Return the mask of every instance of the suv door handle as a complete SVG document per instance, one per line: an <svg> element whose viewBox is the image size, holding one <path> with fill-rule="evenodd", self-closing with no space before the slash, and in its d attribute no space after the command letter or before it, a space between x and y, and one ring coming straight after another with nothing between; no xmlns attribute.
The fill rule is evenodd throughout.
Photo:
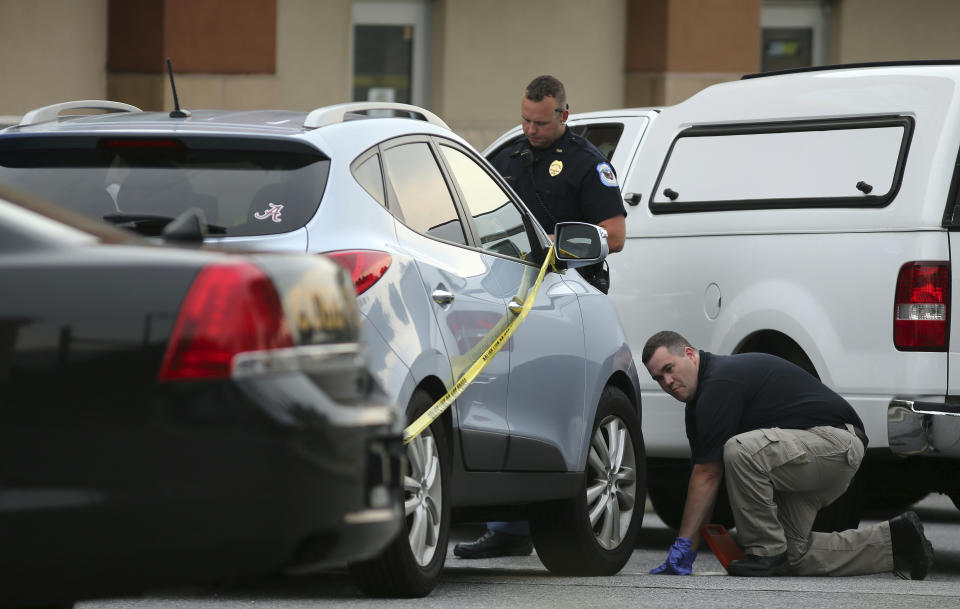
<svg viewBox="0 0 960 609"><path fill-rule="evenodd" d="M437 288L433 291L431 296L435 302L441 305L446 305L451 303L454 299L454 294L445 290Z"/></svg>

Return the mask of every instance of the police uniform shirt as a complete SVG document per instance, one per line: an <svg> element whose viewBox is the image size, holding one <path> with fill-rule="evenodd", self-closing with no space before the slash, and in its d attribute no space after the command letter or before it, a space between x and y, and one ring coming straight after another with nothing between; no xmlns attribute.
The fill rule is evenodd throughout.
<svg viewBox="0 0 960 609"><path fill-rule="evenodd" d="M597 224L612 217L626 213L614 170L600 151L588 141L566 129L563 135L547 149L532 148L525 136L521 137L515 144L504 149L494 158L492 164L518 194L541 225L552 235L556 222L577 221ZM521 154L527 149L533 154L531 167L525 167Z"/></svg>
<svg viewBox="0 0 960 609"><path fill-rule="evenodd" d="M840 396L803 369L776 356L760 353L747 353L722 357L701 350L696 395L685 408L686 430L694 464L722 461L724 444L733 436L747 431L777 427L785 429L807 429L818 426L842 426L849 423L863 430L863 423L852 407Z"/></svg>

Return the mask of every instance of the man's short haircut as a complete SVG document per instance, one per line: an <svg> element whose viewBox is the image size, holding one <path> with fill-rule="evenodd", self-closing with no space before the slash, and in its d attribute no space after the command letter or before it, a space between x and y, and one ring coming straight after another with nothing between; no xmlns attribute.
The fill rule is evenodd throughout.
<svg viewBox="0 0 960 609"><path fill-rule="evenodd" d="M655 351L661 347L666 347L669 352L675 355L683 355L685 347L691 347L691 345L684 337L673 331L665 330L656 333L648 339L642 351L641 355L643 364L646 365L652 357Z"/></svg>
<svg viewBox="0 0 960 609"><path fill-rule="evenodd" d="M533 79L528 85L525 90L525 97L534 102L540 102L546 97L553 97L557 103L557 108L562 110L566 108L566 98L564 85L556 78L550 75L542 75Z"/></svg>

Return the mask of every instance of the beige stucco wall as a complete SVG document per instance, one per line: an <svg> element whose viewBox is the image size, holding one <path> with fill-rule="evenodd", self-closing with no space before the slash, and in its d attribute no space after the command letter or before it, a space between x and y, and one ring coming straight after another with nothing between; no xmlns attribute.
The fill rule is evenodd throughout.
<svg viewBox="0 0 960 609"><path fill-rule="evenodd" d="M351 96L352 18L352 0L278 0L277 66L282 88L282 97L285 109L308 110L324 105L349 101Z"/></svg>
<svg viewBox="0 0 960 609"><path fill-rule="evenodd" d="M551 72L566 83L572 112L623 106L624 94L625 0L531 0L521 6L512 0L467 1L463 0L432 0L431 85L430 107L479 147L518 122L519 100L524 85L535 75ZM106 0L0 0L0 50L3 56L19 59L0 63L0 76L7 85L0 90L0 114L20 114L34 107L67 99L110 98L155 110L174 107L166 74L114 73L107 79L105 64L107 43ZM177 74L177 89L183 108L278 108L306 110L351 99L352 0L277 0L277 73L272 75Z"/></svg>
<svg viewBox="0 0 960 609"><path fill-rule="evenodd" d="M571 112L582 112L623 106L624 95L625 0L529 0L519 3L514 0L488 0L481 2L458 0L436 0L433 17L432 108L455 130L478 147L483 147L504 131L519 123L520 99L525 85L538 74L552 74L565 83Z"/></svg>
<svg viewBox="0 0 960 609"><path fill-rule="evenodd" d="M831 41L831 63L918 59L960 59L960 36L955 32L960 21L960 3L955 0L839 0L834 8Z"/></svg>
<svg viewBox="0 0 960 609"><path fill-rule="evenodd" d="M107 0L0 0L0 95L0 116L21 115L33 108L67 100L104 98L106 91L106 14Z"/></svg>
<svg viewBox="0 0 960 609"><path fill-rule="evenodd" d="M227 75L175 74L175 82L181 107L189 110L218 108L229 109L282 108L280 80L276 76L258 75ZM167 74L118 73L109 75L108 92L110 99L132 104L145 110L170 110L174 108L174 99Z"/></svg>
<svg viewBox="0 0 960 609"><path fill-rule="evenodd" d="M671 105L681 102L702 90L712 85L738 79L746 72L752 72L757 70L746 70L739 72L707 73L694 73L670 72L657 74L651 73L642 73L626 74L626 105L635 106L660 106Z"/></svg>
<svg viewBox="0 0 960 609"><path fill-rule="evenodd" d="M627 0L528 0L522 4L511 0L432 0L431 95L429 106L480 148L516 122L521 88L536 74L553 73L567 84L572 112L623 106L627 100L656 99L675 101L727 75L717 72L665 70L645 80L625 76ZM166 75L116 74L107 79L105 68L107 41L107 0L0 0L0 116L21 114L34 107L65 100L108 97L137 103L141 100L163 100L162 107L173 106ZM238 108L273 107L305 110L350 99L352 0L277 0L277 73L272 75L178 75L179 92L183 106ZM830 59L831 63L916 58L960 58L960 39L953 30L960 19L960 0L836 0L832 10Z"/></svg>

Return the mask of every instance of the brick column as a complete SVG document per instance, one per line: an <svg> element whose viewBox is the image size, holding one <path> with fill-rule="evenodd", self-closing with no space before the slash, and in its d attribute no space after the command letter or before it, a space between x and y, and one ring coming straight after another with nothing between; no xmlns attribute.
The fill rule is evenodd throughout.
<svg viewBox="0 0 960 609"><path fill-rule="evenodd" d="M181 104L185 107L225 107L224 98L230 92L230 80L241 80L275 74L276 67L277 0L108 0L107 92L110 99L131 103L147 110L166 110L174 107L166 68L166 58L171 57ZM265 87L242 82L234 88L236 97ZM260 100L254 99L245 99L250 106Z"/></svg>
<svg viewBox="0 0 960 609"><path fill-rule="evenodd" d="M625 56L626 106L667 105L677 103L711 84L738 79L742 74L759 71L762 0L627 0L627 31Z"/></svg>

